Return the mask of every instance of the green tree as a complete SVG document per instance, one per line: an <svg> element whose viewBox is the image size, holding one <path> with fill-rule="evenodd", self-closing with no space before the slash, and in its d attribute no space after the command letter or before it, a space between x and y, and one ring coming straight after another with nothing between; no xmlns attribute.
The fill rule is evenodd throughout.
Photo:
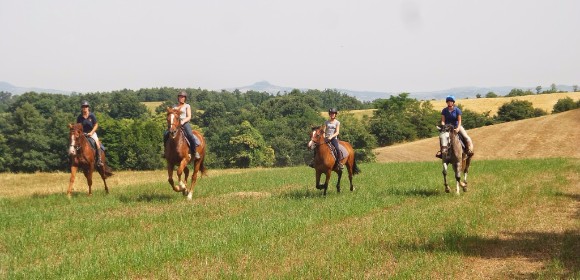
<svg viewBox="0 0 580 280"><path fill-rule="evenodd" d="M558 113L570 110L576 109L578 108L577 104L572 98L568 97L567 97L563 99L559 99L555 105L553 107L552 113Z"/></svg>
<svg viewBox="0 0 580 280"><path fill-rule="evenodd" d="M18 172L50 171L49 167L51 162L57 161L57 155L50 153L49 138L45 129L47 122L36 108L27 102L15 110L12 116L9 132L6 136L6 142L11 151L11 158L8 163L11 171Z"/></svg>
<svg viewBox="0 0 580 280"><path fill-rule="evenodd" d="M235 134L230 138L229 143L233 148L229 151L233 152L229 159L229 163L233 166L243 168L262 166L267 167L272 166L274 161L274 150L266 144L260 132L251 125L248 121L244 121L236 130Z"/></svg>
<svg viewBox="0 0 580 280"><path fill-rule="evenodd" d="M536 93L539 94L541 93L542 87L540 86L538 86L534 89L536 89Z"/></svg>
<svg viewBox="0 0 580 280"><path fill-rule="evenodd" d="M499 96L495 93L491 91L489 92L484 96L487 98L495 98Z"/></svg>
<svg viewBox="0 0 580 280"><path fill-rule="evenodd" d="M506 122L525 119L534 117L537 113L533 107L531 102L523 100L513 100L508 103L506 103L499 107L496 119L501 122Z"/></svg>

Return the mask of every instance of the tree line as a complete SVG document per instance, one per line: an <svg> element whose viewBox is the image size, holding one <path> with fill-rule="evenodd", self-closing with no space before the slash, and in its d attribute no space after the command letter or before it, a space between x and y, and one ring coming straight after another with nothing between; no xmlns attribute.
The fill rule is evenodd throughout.
<svg viewBox="0 0 580 280"><path fill-rule="evenodd" d="M420 101L410 98L408 93L368 102L361 102L355 98L334 90L294 90L288 93L269 94L265 92L213 91L187 88L187 102L192 105L192 127L201 131L206 139L208 147L207 167L214 168L280 167L302 165L310 161L313 153L306 149L311 127L321 125L327 117L322 113L333 107L340 109L338 117L342 124L340 138L351 143L355 149L358 161L374 161L375 157L372 151L375 147L435 136L434 125L439 122L441 108L434 109L429 101ZM166 128L165 107L175 105L178 88L152 88L146 89L66 95L30 92L14 96L6 92L0 92L0 172L66 171L69 166L67 151L69 140L68 124L76 121L82 99L88 101L99 122L98 134L105 146L108 164L115 170L147 170L163 168L163 133ZM529 101L512 101L499 108L497 117L464 110L464 125L467 129L502 122L548 114L532 107ZM374 108L372 116L360 118L348 111ZM570 99L558 105L560 111L578 107L579 103ZM153 112L149 111L143 102L162 102Z"/></svg>

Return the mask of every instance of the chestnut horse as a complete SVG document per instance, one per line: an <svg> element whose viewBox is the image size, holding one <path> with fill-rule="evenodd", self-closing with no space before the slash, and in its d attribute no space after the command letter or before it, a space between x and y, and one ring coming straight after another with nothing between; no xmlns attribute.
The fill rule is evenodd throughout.
<svg viewBox="0 0 580 280"><path fill-rule="evenodd" d="M106 179L114 174L106 164L105 153L98 146L95 151L100 152L101 161L104 165L96 167L95 157L96 153L95 153L83 131L82 123L72 124L72 123L68 125L70 130L69 135L70 143L68 152L71 164L71 175L67 192L67 196L72 197L72 190L78 168L81 168L87 180L89 190L88 195L92 195L92 176L95 169L98 171L104 183L106 193L109 194L109 189L107 185Z"/></svg>
<svg viewBox="0 0 580 280"><path fill-rule="evenodd" d="M316 172L316 189L324 189L324 195L326 195L330 178L332 171L336 172L338 175L338 180L336 186L338 192L340 192L340 183L343 170L335 168L335 159L333 155L333 151L331 149L332 143L324 138L324 130L320 127L312 127L311 139L308 144L308 148L315 151L314 160L314 168ZM340 145L344 147L348 155L341 161L348 171L350 184L350 191L354 191L354 187L352 180L353 175L360 173L356 163L354 150L348 142L343 141L339 141ZM320 179L322 172L326 176L324 184L320 185Z"/></svg>
<svg viewBox="0 0 580 280"><path fill-rule="evenodd" d="M206 142L202 135L193 129L193 134L199 139L200 144L196 149L200 156L200 159L195 159L194 155L189 156L190 149L187 143L185 134L182 128L179 117L180 113L179 109L174 109L167 107L167 123L169 136L164 146L164 156L167 162L168 181L175 192L180 192L190 200L192 200L193 190L197 181L198 172L201 171L203 176L207 173L204 164ZM193 167L193 172L190 188L186 189L187 180L189 173L188 163L192 161L194 158ZM173 178L174 165L178 165L177 174L179 182L178 186L175 185ZM180 179L183 172L184 174L184 180ZM189 144L194 145L194 143Z"/></svg>
<svg viewBox="0 0 580 280"><path fill-rule="evenodd" d="M463 149L459 135L454 129L453 125L448 124L442 127L437 126L440 133L439 137L440 139L440 145L442 158L443 168L442 174L444 179L445 190L448 194L450 191L446 177L448 164L452 164L455 175L456 183L456 194L460 194L459 188L460 184L464 192L468 191L467 184L467 180L469 168L472 156L468 156L466 152ZM461 183L461 172L464 172L464 181Z"/></svg>

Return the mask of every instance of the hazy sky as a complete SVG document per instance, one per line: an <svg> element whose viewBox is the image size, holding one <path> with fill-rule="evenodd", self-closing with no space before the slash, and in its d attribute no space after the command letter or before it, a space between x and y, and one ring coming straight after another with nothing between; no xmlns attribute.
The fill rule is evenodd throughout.
<svg viewBox="0 0 580 280"><path fill-rule="evenodd" d="M264 80L276 85L300 88L337 88L388 92L437 90L462 86L497 86L548 87L552 84L580 85L580 0L379 0L375 1L303 0L280 1L272 0L214 0L198 1L158 0L90 0L0 0L0 80L22 87L37 87L82 92L163 87L218 89L244 86Z"/></svg>

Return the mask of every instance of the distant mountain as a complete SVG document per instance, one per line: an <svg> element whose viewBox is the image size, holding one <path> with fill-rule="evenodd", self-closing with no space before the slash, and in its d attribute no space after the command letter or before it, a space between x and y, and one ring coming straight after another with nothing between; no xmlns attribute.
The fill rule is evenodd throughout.
<svg viewBox="0 0 580 280"><path fill-rule="evenodd" d="M0 91L7 92L11 93L13 95L17 95L33 91L39 93L65 94L71 94L71 92L62 90L49 89L32 87L21 87L15 86L9 83L0 81Z"/></svg>
<svg viewBox="0 0 580 280"><path fill-rule="evenodd" d="M420 100L436 100L443 99L448 95L453 95L458 98L476 98L477 93L484 97L488 92L493 92L498 95L505 95L515 88L525 90L530 90L535 92L535 87L525 87L504 86L500 87L461 87L435 91L415 92L409 92L411 98L414 98ZM225 89L231 91L237 89L242 92L246 92L250 90L261 92L267 92L272 94L290 92L295 88L289 87L285 87L273 85L266 81L261 81L251 85L229 89ZM392 92L359 91L347 89L334 89L338 91L354 97L361 101L371 101L382 98L387 99L392 95L397 95L401 92L396 93ZM558 91L573 91L573 87L565 85L556 85ZM305 92L308 89L298 89ZM549 88L547 87L542 89L545 90Z"/></svg>

